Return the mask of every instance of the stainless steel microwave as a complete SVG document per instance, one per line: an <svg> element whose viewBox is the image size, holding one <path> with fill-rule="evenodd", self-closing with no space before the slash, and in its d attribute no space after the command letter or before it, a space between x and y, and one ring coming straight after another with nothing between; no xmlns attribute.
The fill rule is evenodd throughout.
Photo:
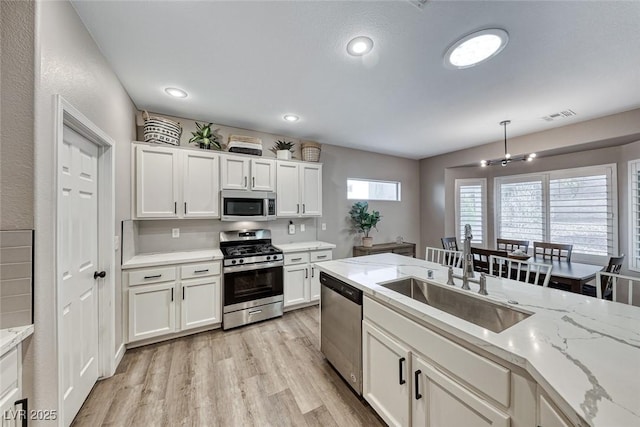
<svg viewBox="0 0 640 427"><path fill-rule="evenodd" d="M222 211L221 220L226 221L262 221L276 219L276 193L248 191L225 190L221 192L221 209Z"/></svg>

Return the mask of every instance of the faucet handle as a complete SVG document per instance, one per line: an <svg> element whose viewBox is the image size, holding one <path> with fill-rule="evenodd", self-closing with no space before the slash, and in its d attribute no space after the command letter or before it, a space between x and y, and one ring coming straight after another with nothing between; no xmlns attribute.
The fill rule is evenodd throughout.
<svg viewBox="0 0 640 427"><path fill-rule="evenodd" d="M455 284L453 280L453 268L454 267L450 266L448 268L448 277L446 285L455 286Z"/></svg>
<svg viewBox="0 0 640 427"><path fill-rule="evenodd" d="M481 272L479 282L480 288L478 293L481 295L488 295L488 293L486 287L486 274Z"/></svg>

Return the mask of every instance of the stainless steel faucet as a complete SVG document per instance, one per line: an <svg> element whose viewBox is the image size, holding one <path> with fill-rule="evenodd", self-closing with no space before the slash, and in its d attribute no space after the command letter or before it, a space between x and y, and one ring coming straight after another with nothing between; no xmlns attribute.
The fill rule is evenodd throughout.
<svg viewBox="0 0 640 427"><path fill-rule="evenodd" d="M462 289L469 290L470 288L468 284L470 278L474 278L473 256L471 250L472 230L470 224L466 224L465 227L463 251L463 269L462 278L463 280Z"/></svg>

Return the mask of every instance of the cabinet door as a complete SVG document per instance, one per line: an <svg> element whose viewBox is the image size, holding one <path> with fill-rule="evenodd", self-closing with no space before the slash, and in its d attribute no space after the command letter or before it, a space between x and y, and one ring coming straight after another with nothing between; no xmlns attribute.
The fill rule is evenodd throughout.
<svg viewBox="0 0 640 427"><path fill-rule="evenodd" d="M175 332L175 300L174 290L175 282L167 284L138 286L129 289L129 342L153 337L170 333Z"/></svg>
<svg viewBox="0 0 640 427"><path fill-rule="evenodd" d="M205 152L193 152L185 151L183 154L183 205L179 208L184 210L184 218L213 218L219 216L219 190L220 192L219 177L220 173L219 166L219 155Z"/></svg>
<svg viewBox="0 0 640 427"><path fill-rule="evenodd" d="M309 264L298 264L300 265L284 266L284 307L307 302L310 302L309 275Z"/></svg>
<svg viewBox="0 0 640 427"><path fill-rule="evenodd" d="M314 261L327 261L332 259L332 252L324 250L322 251L315 251L311 252L310 256L311 262L310 293L310 300L315 301L320 299L321 285L319 278L320 274L319 270L315 266Z"/></svg>
<svg viewBox="0 0 640 427"><path fill-rule="evenodd" d="M249 190L249 168L250 164L249 159L241 157L231 156L221 156L221 188L225 190Z"/></svg>
<svg viewBox="0 0 640 427"><path fill-rule="evenodd" d="M410 417L410 393L411 381L409 377L411 370L410 352L404 345L391 338L368 322L363 320L363 396L389 426L408 426ZM445 423L441 425L453 426L457 424L451 423Z"/></svg>
<svg viewBox="0 0 640 427"><path fill-rule="evenodd" d="M21 398L22 391L21 382L22 370L21 366L22 350L21 343L0 357L0 426L5 427L22 425L19 415L19 411L24 409L21 405L16 406L15 402Z"/></svg>
<svg viewBox="0 0 640 427"><path fill-rule="evenodd" d="M301 211L303 216L322 216L322 165L316 164L300 164L301 202L302 206Z"/></svg>
<svg viewBox="0 0 640 427"><path fill-rule="evenodd" d="M178 163L179 152L175 149L142 145L137 145L136 150L135 187L136 205L136 218L174 218L178 217L179 184Z"/></svg>
<svg viewBox="0 0 640 427"><path fill-rule="evenodd" d="M264 191L273 192L275 191L276 171L275 160L265 159L251 159L251 189L257 191Z"/></svg>
<svg viewBox="0 0 640 427"><path fill-rule="evenodd" d="M181 323L181 330L189 329L221 322L221 294L220 281L219 277L210 277L210 278L198 280L187 280L182 282Z"/></svg>
<svg viewBox="0 0 640 427"><path fill-rule="evenodd" d="M538 399L538 420L537 425L541 427L569 427L571 424L567 422L552 402L543 394L539 394Z"/></svg>
<svg viewBox="0 0 640 427"><path fill-rule="evenodd" d="M299 175L299 165L293 162L277 161L276 171L277 195L276 206L277 212L277 216L282 217L295 217L301 215L301 204L299 198L300 194Z"/></svg>
<svg viewBox="0 0 640 427"><path fill-rule="evenodd" d="M418 427L437 426L494 427L508 427L510 423L510 417L473 393L418 357L412 355L412 388L411 392L412 410L412 426Z"/></svg>

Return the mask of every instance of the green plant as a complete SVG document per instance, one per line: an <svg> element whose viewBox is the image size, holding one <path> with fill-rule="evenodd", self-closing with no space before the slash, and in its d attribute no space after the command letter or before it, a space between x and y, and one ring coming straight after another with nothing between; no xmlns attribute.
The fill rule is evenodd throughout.
<svg viewBox="0 0 640 427"><path fill-rule="evenodd" d="M270 150L274 153L281 150L285 150L292 151L294 144L293 142L289 142L282 140L277 140L275 144Z"/></svg>
<svg viewBox="0 0 640 427"><path fill-rule="evenodd" d="M355 202L349 212L354 228L359 232L364 232L365 237L369 237L369 233L372 228L378 229L376 227L381 218L379 211L372 210L371 212L368 212L368 202Z"/></svg>
<svg viewBox="0 0 640 427"><path fill-rule="evenodd" d="M199 144L201 148L221 150L221 146L219 142L219 136L215 132L211 130L212 123L205 124L196 122L197 131L192 132L192 136L189 140L189 143L195 143Z"/></svg>

